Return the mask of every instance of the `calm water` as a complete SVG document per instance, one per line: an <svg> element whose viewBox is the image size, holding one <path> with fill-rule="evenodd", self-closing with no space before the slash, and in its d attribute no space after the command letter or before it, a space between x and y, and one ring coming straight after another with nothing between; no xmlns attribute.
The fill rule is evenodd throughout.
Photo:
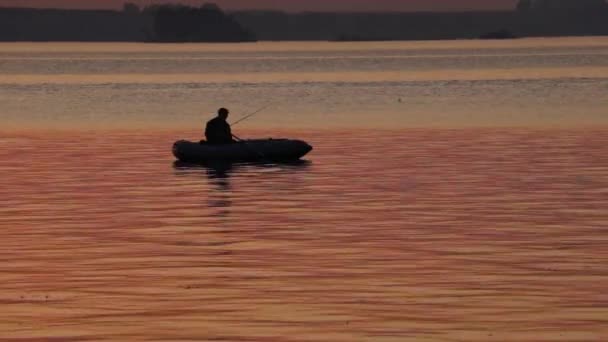
<svg viewBox="0 0 608 342"><path fill-rule="evenodd" d="M337 341L603 341L608 339L608 187L608 38L472 42L368 43L346 44L284 43L240 45L0 44L0 260L0 339L114 340ZM303 163L295 165L236 165L226 170L176 165L169 151L174 140L199 138L202 122L220 105L230 105L236 117L268 104L273 107L234 129L240 136L300 138L316 147Z"/></svg>
<svg viewBox="0 0 608 342"><path fill-rule="evenodd" d="M142 127L197 127L219 106L229 106L237 117L272 103L272 107L250 122L247 127L320 128L371 127L437 127L515 125L607 125L608 89L608 38L537 39L497 42L464 41L460 42L364 43L272 43L228 45L79 44L0 44L0 98L4 126L83 126L87 128L135 126Z"/></svg>

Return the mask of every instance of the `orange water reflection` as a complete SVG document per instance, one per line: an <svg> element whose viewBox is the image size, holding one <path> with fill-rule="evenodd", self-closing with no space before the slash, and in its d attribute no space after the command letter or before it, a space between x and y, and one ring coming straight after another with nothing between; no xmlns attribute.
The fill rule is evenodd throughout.
<svg viewBox="0 0 608 342"><path fill-rule="evenodd" d="M57 337L62 340L132 340L139 338L166 340L297 341L405 341L418 339L484 341L598 341L608 339L608 211L608 137L606 129L532 130L494 129L282 132L311 142L316 149L302 165L240 166L225 170L175 166L170 151L172 141L185 135L174 132L71 133L7 132L0 134L0 268L1 338ZM249 132L264 137L266 132Z"/></svg>

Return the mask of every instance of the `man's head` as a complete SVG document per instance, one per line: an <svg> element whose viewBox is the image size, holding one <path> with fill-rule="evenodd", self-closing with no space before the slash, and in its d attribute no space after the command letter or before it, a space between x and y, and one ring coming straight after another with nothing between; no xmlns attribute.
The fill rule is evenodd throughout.
<svg viewBox="0 0 608 342"><path fill-rule="evenodd" d="M225 108L220 108L218 111L218 117L223 118L221 119L225 120L227 119L229 114L229 110Z"/></svg>

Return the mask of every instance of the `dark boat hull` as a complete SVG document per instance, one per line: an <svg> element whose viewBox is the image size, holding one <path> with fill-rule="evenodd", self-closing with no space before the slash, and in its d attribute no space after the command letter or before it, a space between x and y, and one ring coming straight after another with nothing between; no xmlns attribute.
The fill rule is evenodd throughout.
<svg viewBox="0 0 608 342"><path fill-rule="evenodd" d="M311 151L312 147L305 142L299 140L279 139L267 139L263 140L246 140L230 144L220 145L213 145L182 140L176 142L173 146L173 154L179 161L191 163L204 163L220 161L229 162L262 162L266 161L279 162L285 162L298 160Z"/></svg>

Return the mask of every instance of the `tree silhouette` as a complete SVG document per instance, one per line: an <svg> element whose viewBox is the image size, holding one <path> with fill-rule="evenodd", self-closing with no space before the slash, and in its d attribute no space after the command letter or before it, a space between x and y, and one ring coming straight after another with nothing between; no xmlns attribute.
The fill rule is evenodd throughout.
<svg viewBox="0 0 608 342"><path fill-rule="evenodd" d="M526 12L532 9L532 1L530 0L520 0L517 5L517 11L522 12Z"/></svg>
<svg viewBox="0 0 608 342"><path fill-rule="evenodd" d="M125 3L123 6L123 13L130 14L138 14L140 13L140 9L139 6L133 3Z"/></svg>
<svg viewBox="0 0 608 342"><path fill-rule="evenodd" d="M162 5L149 10L154 13L154 40L160 42L232 42L253 41L254 37L231 17L227 15L217 6L213 4L206 4L198 8L180 5Z"/></svg>

